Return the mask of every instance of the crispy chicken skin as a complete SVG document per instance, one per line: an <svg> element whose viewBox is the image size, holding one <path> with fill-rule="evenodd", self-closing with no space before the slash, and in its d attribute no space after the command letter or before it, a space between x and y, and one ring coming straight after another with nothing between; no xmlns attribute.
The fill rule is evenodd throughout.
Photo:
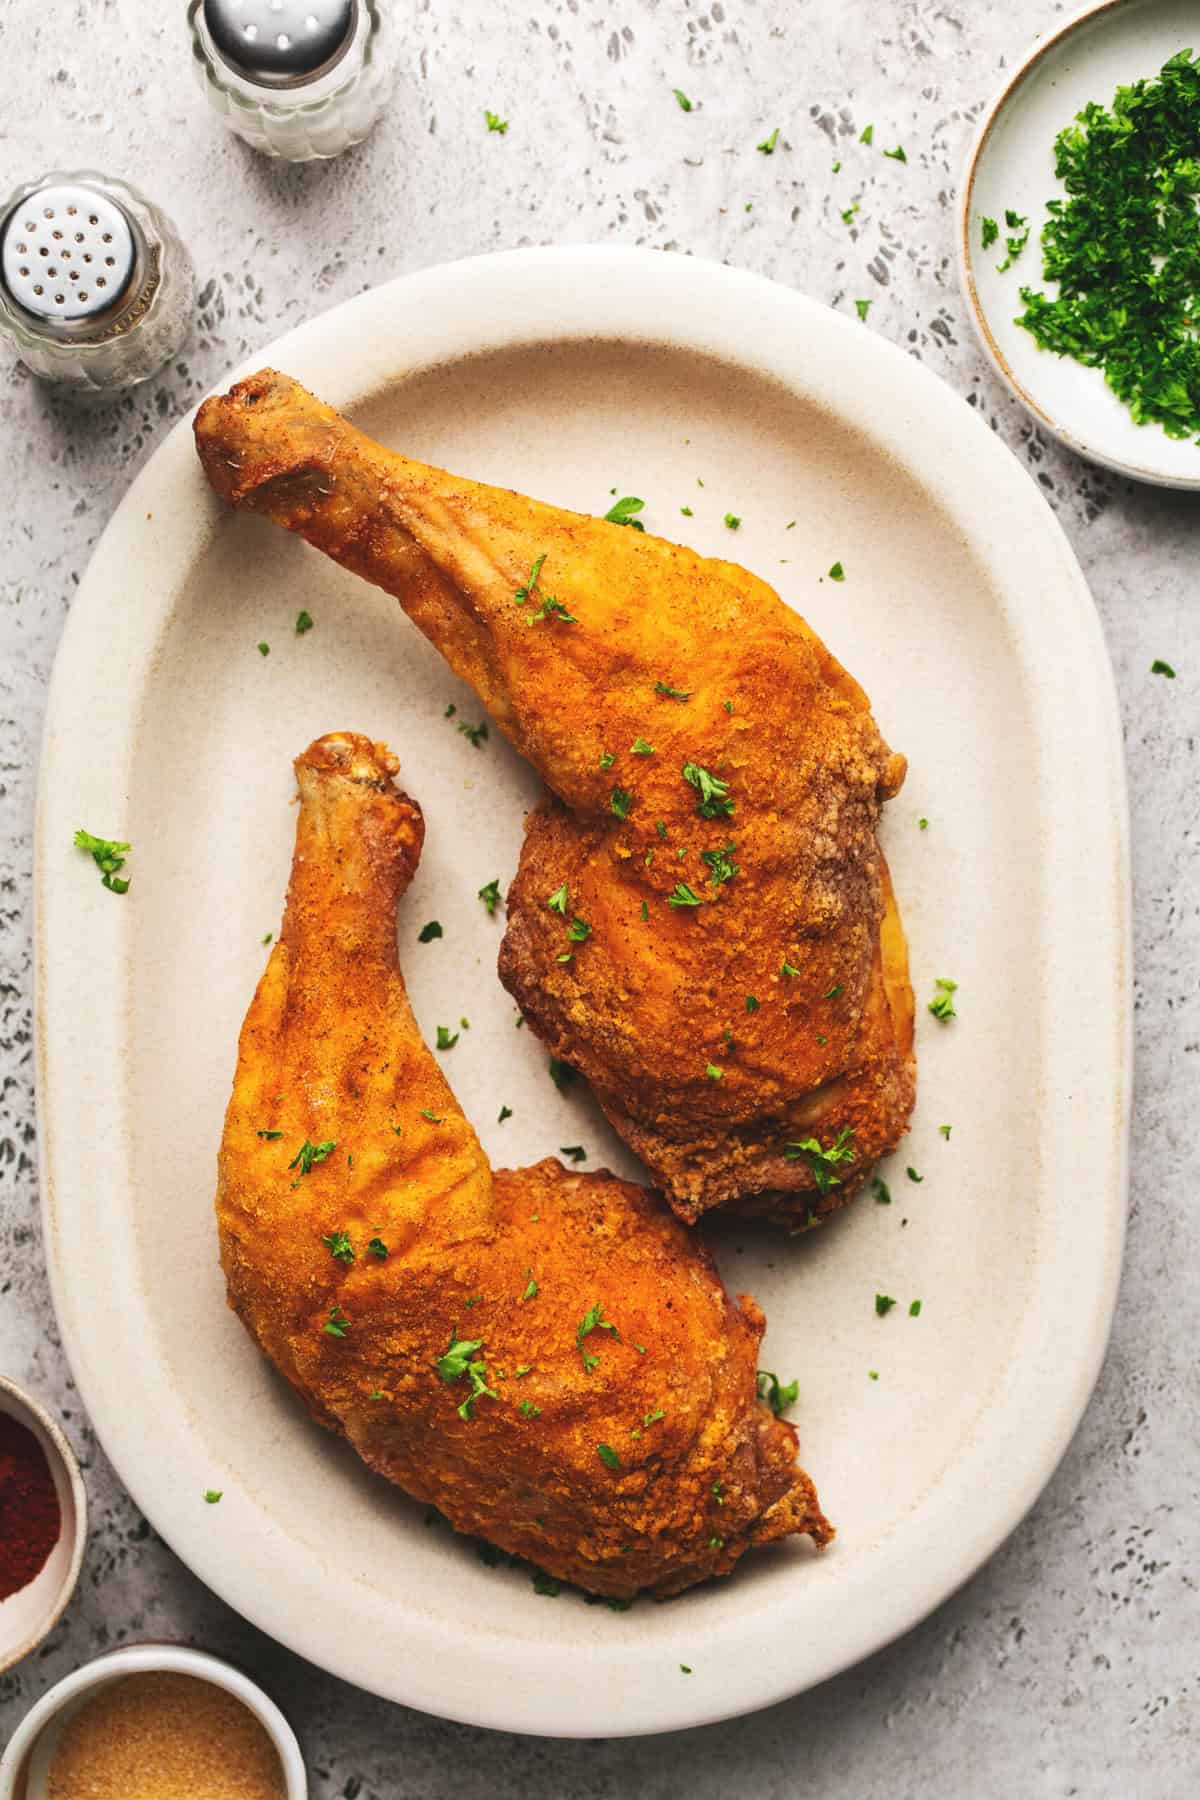
<svg viewBox="0 0 1200 1800"><path fill-rule="evenodd" d="M195 426L200 459L215 490L235 505L263 513L394 595L553 791L529 819L500 958L500 976L545 1044L589 1078L605 1111L687 1221L722 1203L806 1223L845 1201L905 1131L913 1103L912 1004L904 939L876 831L882 801L899 790L906 764L883 743L862 690L797 614L754 574L675 544L452 475L381 448L287 377L265 370L201 407ZM574 918L591 927L585 942L567 940ZM565 914L546 903L566 887Z"/></svg>
<svg viewBox="0 0 1200 1800"><path fill-rule="evenodd" d="M603 1174L577 1175L550 1158L529 1169L493 1172L415 1024L397 961L395 909L419 859L424 829L419 807L392 785L397 761L365 737L337 733L316 741L296 762L301 801L284 923L244 1024L220 1153L217 1216L230 1304L318 1421L347 1438L369 1466L443 1512L450 1522L599 1595L625 1599L644 1587L665 1596L732 1568L750 1546L803 1532L822 1545L832 1536L808 1477L796 1466L796 1432L756 1399L756 1364L764 1317L749 1297L734 1305L703 1246L680 1226L657 1196ZM456 1362L438 1364L454 1341L465 1345Z"/></svg>

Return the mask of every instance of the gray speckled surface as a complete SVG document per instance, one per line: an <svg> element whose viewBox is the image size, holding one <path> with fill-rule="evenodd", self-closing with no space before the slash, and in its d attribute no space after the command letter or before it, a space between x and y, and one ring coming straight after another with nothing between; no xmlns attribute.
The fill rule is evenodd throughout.
<svg viewBox="0 0 1200 1800"><path fill-rule="evenodd" d="M319 1797L656 1796L677 1792L870 1800L886 1795L1176 1797L1200 1788L1196 1726L1197 1305L1200 1300L1200 1160L1195 1127L1200 1042L1197 728L1196 499L1136 488L1086 467L1042 437L984 369L955 286L952 199L973 122L1007 65L1064 9L1036 0L986 8L933 0L554 0L395 4L405 35L393 111L368 143L331 166L284 168L258 160L212 122L189 75L181 6L153 0L9 0L0 12L0 140L10 180L62 162L98 165L142 183L170 210L196 256L202 304L195 334L175 365L131 399L81 416L0 356L0 475L6 500L0 567L0 1367L59 1409L82 1455L93 1500L94 1533L77 1599L43 1651L0 1681L0 1740L46 1685L101 1648L144 1636L188 1637L255 1669L298 1723ZM819 1690L741 1721L659 1739L586 1743L510 1737L445 1724L356 1693L270 1644L209 1595L160 1543L123 1492L81 1414L58 1342L40 1259L31 1056L30 866L38 735L54 645L91 546L133 473L174 419L236 361L292 324L386 276L477 251L553 241L617 241L678 248L764 272L843 308L872 295L870 322L970 398L1040 481L1088 572L1117 669L1130 766L1137 924L1137 1083L1128 1261L1112 1347L1094 1400L1064 1462L1026 1523L972 1583L908 1637ZM872 121L879 147L903 142L907 166L857 152L835 178L830 163ZM485 105L512 120L505 138L486 134ZM770 159L753 147L778 122L781 145ZM1174 684L1149 675L1155 655L1178 667ZM685 117L670 97L676 84L697 103ZM851 230L838 214L861 196Z"/></svg>

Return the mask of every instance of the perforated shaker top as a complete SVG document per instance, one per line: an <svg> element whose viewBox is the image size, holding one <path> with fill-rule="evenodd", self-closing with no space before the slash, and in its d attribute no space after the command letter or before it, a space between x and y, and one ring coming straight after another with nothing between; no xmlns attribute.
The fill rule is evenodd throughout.
<svg viewBox="0 0 1200 1800"><path fill-rule="evenodd" d="M133 225L121 207L105 196L81 184L65 183L37 189L11 211L3 227L3 246L0 261L4 282L12 298L31 315L48 321L71 323L102 313L120 301L129 287L138 254Z"/></svg>
<svg viewBox="0 0 1200 1800"><path fill-rule="evenodd" d="M342 53L354 31L357 0L204 0L204 19L216 48L248 80L270 83L292 82L317 76Z"/></svg>

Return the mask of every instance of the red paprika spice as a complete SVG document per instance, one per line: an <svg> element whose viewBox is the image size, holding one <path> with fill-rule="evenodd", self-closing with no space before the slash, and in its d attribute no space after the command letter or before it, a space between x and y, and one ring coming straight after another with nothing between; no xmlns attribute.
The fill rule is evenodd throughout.
<svg viewBox="0 0 1200 1800"><path fill-rule="evenodd" d="M61 1533L61 1514L53 1477L41 1444L27 1426L7 1413L0 1412L0 1602L29 1584L40 1571Z"/></svg>

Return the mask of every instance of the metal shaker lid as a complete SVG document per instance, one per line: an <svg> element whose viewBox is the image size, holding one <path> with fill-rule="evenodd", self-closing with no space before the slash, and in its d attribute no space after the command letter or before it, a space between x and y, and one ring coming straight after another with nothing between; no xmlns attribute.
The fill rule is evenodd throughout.
<svg viewBox="0 0 1200 1800"><path fill-rule="evenodd" d="M357 0L204 0L204 20L215 46L233 69L247 80L269 86L296 85L319 77L338 60L352 39L357 19Z"/></svg>
<svg viewBox="0 0 1200 1800"><path fill-rule="evenodd" d="M9 296L34 318L67 327L108 312L127 296L138 259L139 240L136 226L123 208L105 195L79 182L46 185L29 193L11 210L1 226L0 272Z"/></svg>

